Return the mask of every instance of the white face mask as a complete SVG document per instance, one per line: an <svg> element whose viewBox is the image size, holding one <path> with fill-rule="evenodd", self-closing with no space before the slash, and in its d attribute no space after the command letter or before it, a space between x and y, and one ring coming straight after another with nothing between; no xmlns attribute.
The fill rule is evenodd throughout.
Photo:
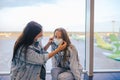
<svg viewBox="0 0 120 80"><path fill-rule="evenodd" d="M40 37L36 40L39 42L41 42L41 41L43 37Z"/></svg>
<svg viewBox="0 0 120 80"><path fill-rule="evenodd" d="M57 46L58 45L62 43L63 41L63 39L56 39L55 37L54 42Z"/></svg>

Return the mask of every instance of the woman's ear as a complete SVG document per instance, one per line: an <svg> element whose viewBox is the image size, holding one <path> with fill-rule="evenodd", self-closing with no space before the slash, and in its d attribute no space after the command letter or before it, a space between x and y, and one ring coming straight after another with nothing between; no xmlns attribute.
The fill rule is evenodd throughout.
<svg viewBox="0 0 120 80"><path fill-rule="evenodd" d="M37 38L35 36L34 41L37 41Z"/></svg>
<svg viewBox="0 0 120 80"><path fill-rule="evenodd" d="M37 41L38 37L39 39L38 34L34 39L34 41Z"/></svg>
<svg viewBox="0 0 120 80"><path fill-rule="evenodd" d="M43 32L41 32L37 35L36 36L34 39L34 41L37 41L38 38L43 36Z"/></svg>

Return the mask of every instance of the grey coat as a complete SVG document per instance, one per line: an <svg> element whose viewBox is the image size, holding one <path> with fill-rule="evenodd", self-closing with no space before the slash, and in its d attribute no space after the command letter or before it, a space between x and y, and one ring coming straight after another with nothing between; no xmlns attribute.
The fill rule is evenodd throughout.
<svg viewBox="0 0 120 80"><path fill-rule="evenodd" d="M43 50L43 48L41 46L37 47L34 46L34 44L32 45L30 45L27 50L26 55L26 59L24 58L25 54L24 49L25 51L24 47L23 50L21 46L19 50L18 50L16 55L15 56L14 60L12 62L11 71L10 75L11 73L11 80L40 80L41 73L40 75L40 73L42 68L40 67L43 66L45 70L45 64L48 59L48 54L46 54L47 52Z"/></svg>
<svg viewBox="0 0 120 80"><path fill-rule="evenodd" d="M75 79L76 80L81 80L82 67L79 61L78 54L77 50L76 50L75 46L71 45L68 47L68 48L66 53L64 54L67 54L66 58L67 56L67 60L64 64L62 60L63 60L62 56L63 58L63 52L60 52L53 57L52 60L52 67L55 68L53 67L58 67L66 69L66 70L71 72L73 75ZM53 43L52 46L52 50L53 50L58 47Z"/></svg>

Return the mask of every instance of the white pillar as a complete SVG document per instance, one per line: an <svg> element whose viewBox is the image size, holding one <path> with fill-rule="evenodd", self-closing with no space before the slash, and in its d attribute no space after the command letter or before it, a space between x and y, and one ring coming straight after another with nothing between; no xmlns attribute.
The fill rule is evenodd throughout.
<svg viewBox="0 0 120 80"><path fill-rule="evenodd" d="M94 54L93 56L94 52L94 0L86 0L86 19L85 23L86 31L86 42L85 40L86 44L85 42L86 50L85 48L86 56L86 63L85 64L87 65L85 65L88 76L93 76L93 66L94 68L93 64Z"/></svg>

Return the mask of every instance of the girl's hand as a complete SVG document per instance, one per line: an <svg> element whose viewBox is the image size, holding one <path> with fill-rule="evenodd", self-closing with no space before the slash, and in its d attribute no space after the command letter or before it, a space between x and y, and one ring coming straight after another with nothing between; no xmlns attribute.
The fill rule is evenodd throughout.
<svg viewBox="0 0 120 80"><path fill-rule="evenodd" d="M49 38L48 44L49 43L50 45L53 41L53 37Z"/></svg>

